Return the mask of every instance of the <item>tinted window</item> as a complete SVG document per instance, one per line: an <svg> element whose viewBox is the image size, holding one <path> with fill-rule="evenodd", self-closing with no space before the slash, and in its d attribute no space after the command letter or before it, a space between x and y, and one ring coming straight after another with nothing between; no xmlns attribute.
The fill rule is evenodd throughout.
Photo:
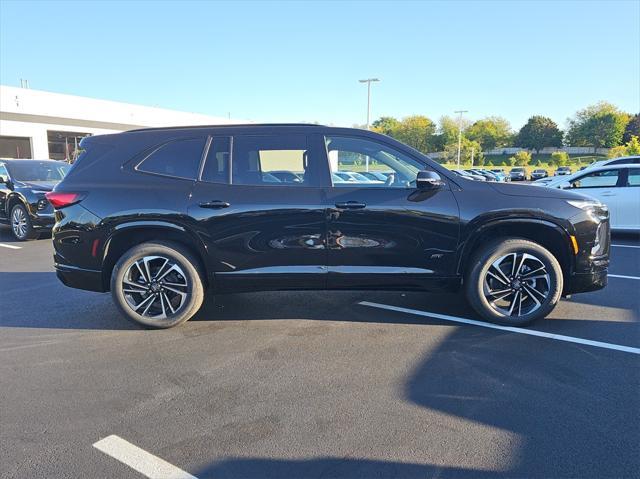
<svg viewBox="0 0 640 479"><path fill-rule="evenodd" d="M614 169L610 170L607 170L590 173L572 181L571 184L572 188L600 188L613 187L617 184L620 171L621 170Z"/></svg>
<svg viewBox="0 0 640 479"><path fill-rule="evenodd" d="M172 141L163 145L148 156L137 166L137 170L167 176L189 179L193 179L197 178L200 163L205 142L204 138L188 139Z"/></svg>
<svg viewBox="0 0 640 479"><path fill-rule="evenodd" d="M12 179L19 181L58 181L62 180L67 170L65 164L49 161L22 160L10 163L9 168Z"/></svg>
<svg viewBox="0 0 640 479"><path fill-rule="evenodd" d="M211 142L201 177L202 181L217 183L229 183L229 167L231 142L229 137L214 137Z"/></svg>
<svg viewBox="0 0 640 479"><path fill-rule="evenodd" d="M631 158L621 159L609 162L608 165L623 164L639 164L640 162L640 157L634 157L636 158Z"/></svg>
<svg viewBox="0 0 640 479"><path fill-rule="evenodd" d="M640 168L631 168L630 170L629 168L628 179L628 185L631 186L640 186Z"/></svg>
<svg viewBox="0 0 640 479"><path fill-rule="evenodd" d="M258 185L302 186L311 185L314 181L310 160L306 135L280 135L278 136L234 136L233 143L232 167L233 173L232 180L233 184Z"/></svg>
<svg viewBox="0 0 640 479"><path fill-rule="evenodd" d="M3 164L0 164L0 176L2 179L6 181L8 178L8 172L6 168Z"/></svg>
<svg viewBox="0 0 640 479"><path fill-rule="evenodd" d="M371 140L353 137L330 136L326 138L326 143L333 184L336 187L352 187L356 186L413 188L418 171L425 169L424 165L417 160L384 144ZM363 174L376 172L376 178Z"/></svg>

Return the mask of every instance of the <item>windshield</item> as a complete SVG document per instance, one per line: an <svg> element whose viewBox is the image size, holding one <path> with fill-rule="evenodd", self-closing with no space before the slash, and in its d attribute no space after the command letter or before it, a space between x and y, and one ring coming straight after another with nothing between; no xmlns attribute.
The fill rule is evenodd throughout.
<svg viewBox="0 0 640 479"><path fill-rule="evenodd" d="M12 179L19 181L50 181L57 182L62 180L71 166L63 162L27 160L11 162L8 166Z"/></svg>

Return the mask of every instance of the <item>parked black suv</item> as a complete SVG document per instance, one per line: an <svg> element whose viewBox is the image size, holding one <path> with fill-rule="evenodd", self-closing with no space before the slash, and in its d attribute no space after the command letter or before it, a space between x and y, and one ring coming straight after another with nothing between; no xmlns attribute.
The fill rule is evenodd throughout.
<svg viewBox="0 0 640 479"><path fill-rule="evenodd" d="M246 125L149 129L83 139L84 151L64 180L47 196L57 209L54 231L55 265L59 278L69 287L110 292L123 315L150 327L171 327L190 319L201 306L206 289L213 292L283 289L360 289L455 290L462 286L471 304L485 319L518 326L548 315L562 295L599 289L606 285L609 249L609 215L605 205L565 190L465 181L413 149L386 136L362 130L306 125ZM385 182L332 182L332 172L365 170L386 172ZM279 181L284 171L292 173L301 181Z"/></svg>
<svg viewBox="0 0 640 479"><path fill-rule="evenodd" d="M40 233L50 231L54 223L54 210L44 196L48 192L61 180L70 167L67 163L52 160L0 159L0 223L9 224L15 238L22 241L37 238Z"/></svg>

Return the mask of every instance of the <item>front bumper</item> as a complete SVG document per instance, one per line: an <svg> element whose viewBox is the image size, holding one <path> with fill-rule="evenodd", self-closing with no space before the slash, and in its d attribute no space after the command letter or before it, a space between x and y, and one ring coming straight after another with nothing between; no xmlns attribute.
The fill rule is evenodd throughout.
<svg viewBox="0 0 640 479"><path fill-rule="evenodd" d="M48 229L48 230L52 229L55 223L55 219L54 214L39 214L31 216L31 220L32 224L35 229Z"/></svg>
<svg viewBox="0 0 640 479"><path fill-rule="evenodd" d="M588 292L602 289L608 284L608 270L606 267L600 270L587 273L573 273L564 288L563 294L570 294Z"/></svg>

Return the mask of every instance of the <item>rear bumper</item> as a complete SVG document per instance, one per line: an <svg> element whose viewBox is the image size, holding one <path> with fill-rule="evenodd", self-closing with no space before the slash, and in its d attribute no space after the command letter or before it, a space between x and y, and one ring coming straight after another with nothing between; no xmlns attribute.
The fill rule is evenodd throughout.
<svg viewBox="0 0 640 479"><path fill-rule="evenodd" d="M69 287L91 291L100 292L106 292L107 290L103 283L102 272L98 270L90 270L62 264L55 262L56 275L62 283Z"/></svg>

